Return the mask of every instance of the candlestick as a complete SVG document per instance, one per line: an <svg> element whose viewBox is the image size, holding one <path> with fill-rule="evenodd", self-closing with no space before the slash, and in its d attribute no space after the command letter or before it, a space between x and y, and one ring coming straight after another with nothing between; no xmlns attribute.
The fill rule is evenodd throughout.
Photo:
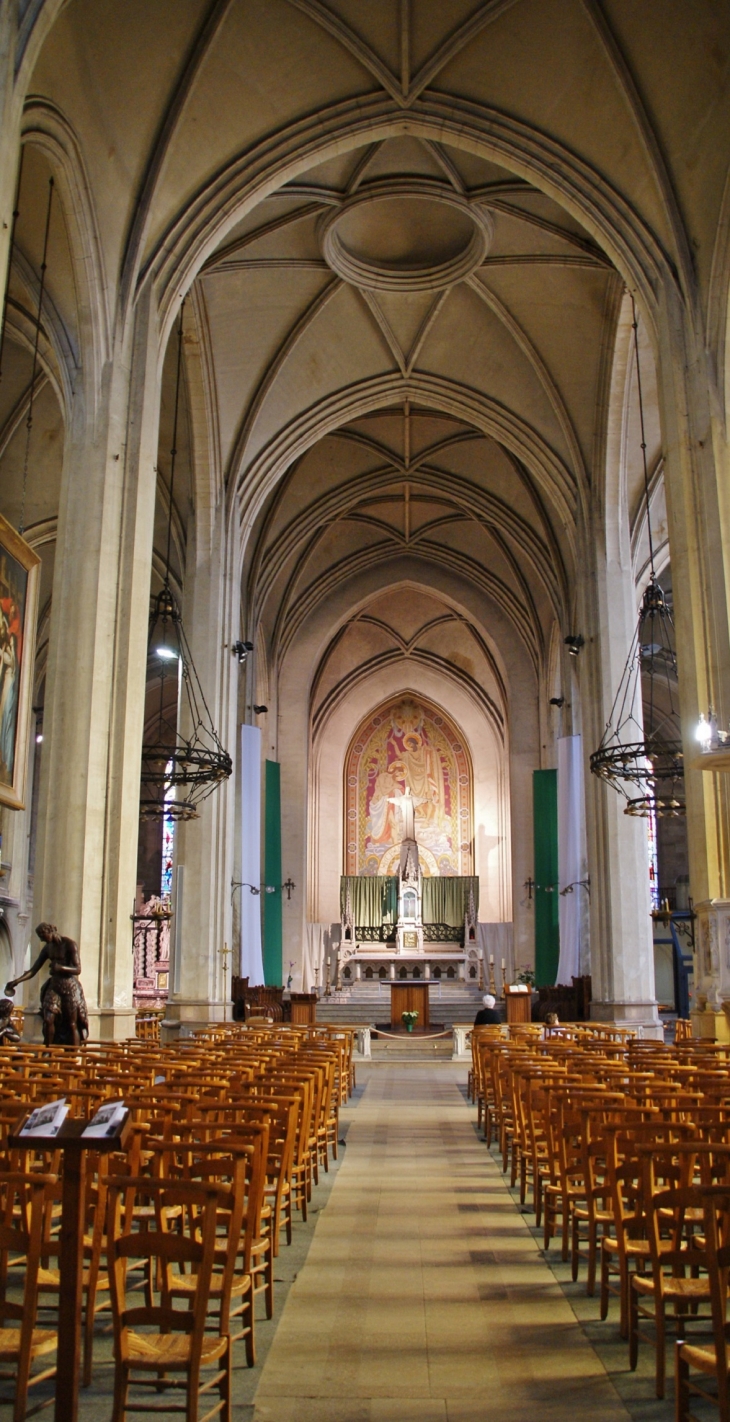
<svg viewBox="0 0 730 1422"><path fill-rule="evenodd" d="M224 981L224 1010L223 1021L226 1022L227 1018L227 986L228 958L230 955L230 951L226 942L222 948L218 950L222 960L222 966Z"/></svg>

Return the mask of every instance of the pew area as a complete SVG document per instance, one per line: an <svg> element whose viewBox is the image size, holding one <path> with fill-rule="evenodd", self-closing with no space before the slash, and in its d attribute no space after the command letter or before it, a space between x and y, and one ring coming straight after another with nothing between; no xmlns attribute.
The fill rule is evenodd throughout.
<svg viewBox="0 0 730 1422"><path fill-rule="evenodd" d="M730 1048L690 1036L690 1023L679 1020L674 1044L638 1039L625 1030L580 1025L543 1029L535 1025L474 1029L468 1091L477 1108L478 1127L502 1171L518 1208L529 1218L535 1240L572 1297L574 1307L599 1355L606 1347L629 1415L687 1422L694 1417L728 1419L728 1267L730 1263ZM654 1406L633 1382L642 1354L652 1361ZM576 1305L572 1285L580 1285L591 1304Z"/></svg>
<svg viewBox="0 0 730 1422"><path fill-rule="evenodd" d="M306 1225L313 1192L337 1156L339 1111L354 1089L353 1033L319 1028L231 1027L206 1030L171 1047L142 1037L121 1043L89 1043L79 1049L18 1044L5 1048L0 1065L0 1399L11 1404L16 1422L57 1401L65 1388L64 1422L77 1414L87 1388L94 1397L93 1416L127 1417L177 1411L199 1422L217 1416L231 1422L233 1366L255 1367L257 1311L270 1321L274 1315L277 1259L283 1241L291 1246L297 1222ZM68 1149L101 1110L102 1120L84 1143L76 1253L69 1256L69 1195L79 1184L78 1152ZM92 1387L101 1344L106 1388ZM69 1333L74 1275L78 1286L78 1314ZM102 1137L116 1116L124 1121L111 1144Z"/></svg>
<svg viewBox="0 0 730 1422"><path fill-rule="evenodd" d="M498 1418L522 1415L533 1402L548 1418L569 1397L574 1418L728 1419L727 1293L730 1262L730 1047L691 1038L681 1022L674 1044L639 1040L622 1029L583 1024L554 1028L525 1023L473 1029L469 1075L460 1064L357 1064L366 1082L356 1083L353 1031L256 1021L214 1026L169 1046L144 1038L72 1048L9 1044L0 1058L0 1400L11 1406L15 1422L56 1403L74 1373L73 1416L122 1418L180 1412L191 1421L361 1416L473 1417L484 1388L496 1388L500 1364L523 1357L527 1328L532 1371L527 1379L516 1368L491 1409ZM69 1212L75 1143L100 1110L104 1118L85 1142L75 1254ZM439 1323L406 1346L425 1303ZM68 1269L76 1269L77 1302L67 1288ZM338 1173L349 1122L346 1170Z"/></svg>

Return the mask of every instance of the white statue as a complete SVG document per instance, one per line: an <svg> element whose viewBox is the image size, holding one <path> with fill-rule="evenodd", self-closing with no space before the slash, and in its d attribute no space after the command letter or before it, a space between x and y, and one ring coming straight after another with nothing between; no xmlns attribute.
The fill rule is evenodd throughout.
<svg viewBox="0 0 730 1422"><path fill-rule="evenodd" d="M404 792L400 795L393 797L389 797L389 802L394 804L400 811L402 822L402 840L415 840L415 809L420 800L416 801L407 783Z"/></svg>

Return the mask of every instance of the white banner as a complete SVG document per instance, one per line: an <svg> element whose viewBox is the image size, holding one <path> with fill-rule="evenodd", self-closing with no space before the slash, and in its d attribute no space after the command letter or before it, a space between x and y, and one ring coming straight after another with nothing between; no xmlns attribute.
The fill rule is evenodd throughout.
<svg viewBox="0 0 730 1422"><path fill-rule="evenodd" d="M240 922L241 926L241 975L248 977L251 986L264 985L261 927L261 887L262 875L261 852L261 733L259 728L251 725L241 725L241 775L242 779L241 856ZM251 893L251 887L259 891Z"/></svg>

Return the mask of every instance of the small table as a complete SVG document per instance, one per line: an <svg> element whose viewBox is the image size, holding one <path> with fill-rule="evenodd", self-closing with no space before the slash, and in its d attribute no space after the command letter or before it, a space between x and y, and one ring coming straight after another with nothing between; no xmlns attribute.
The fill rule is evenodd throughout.
<svg viewBox="0 0 730 1422"><path fill-rule="evenodd" d="M24 1117L7 1140L10 1147L24 1150L63 1151L62 1204L59 1269L59 1317L55 1401L55 1422L76 1422L78 1413L79 1381L81 1366L81 1322L83 1285L84 1194L87 1152L107 1153L124 1149L130 1133L130 1117L128 1111L111 1136L83 1138L83 1133L91 1120L66 1118L56 1135L21 1136L20 1131L28 1118Z"/></svg>

